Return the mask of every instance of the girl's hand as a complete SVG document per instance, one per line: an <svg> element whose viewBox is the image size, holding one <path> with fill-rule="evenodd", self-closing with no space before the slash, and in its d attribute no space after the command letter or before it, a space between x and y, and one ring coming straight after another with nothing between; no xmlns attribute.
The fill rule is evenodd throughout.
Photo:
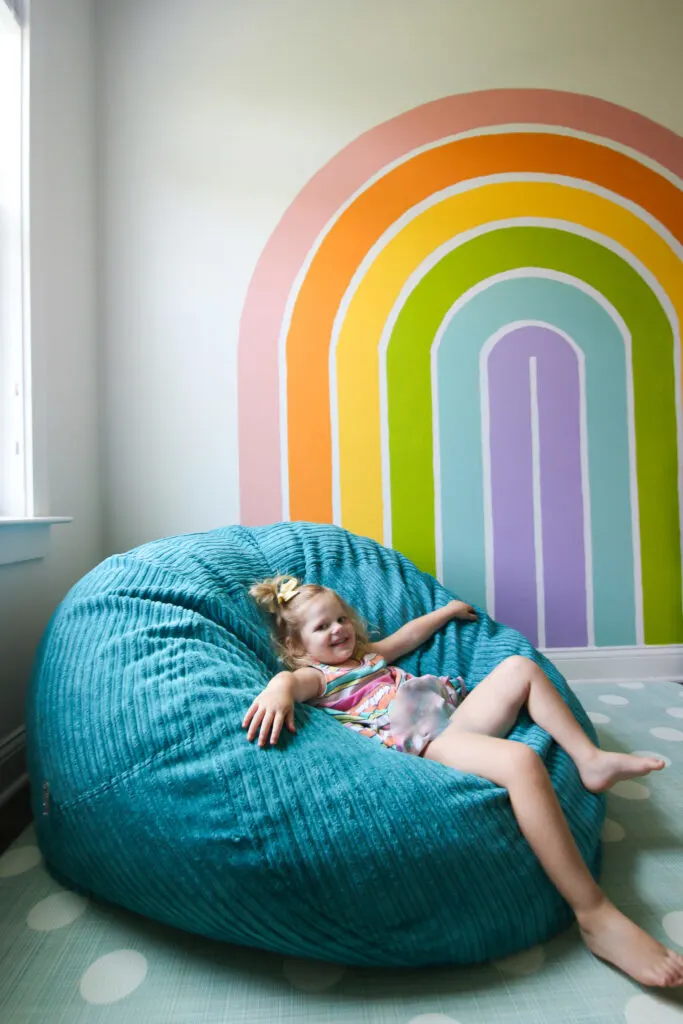
<svg viewBox="0 0 683 1024"><path fill-rule="evenodd" d="M447 606L451 614L451 618L456 618L468 621L477 621L477 615L472 606L461 601L453 600Z"/></svg>
<svg viewBox="0 0 683 1024"><path fill-rule="evenodd" d="M248 727L247 740L252 743L258 732L259 736L258 747L265 747L270 739L271 746L277 743L284 723L290 732L296 732L294 721L294 702L292 686L289 680L281 675L272 680L253 702L246 714L242 724L243 729Z"/></svg>

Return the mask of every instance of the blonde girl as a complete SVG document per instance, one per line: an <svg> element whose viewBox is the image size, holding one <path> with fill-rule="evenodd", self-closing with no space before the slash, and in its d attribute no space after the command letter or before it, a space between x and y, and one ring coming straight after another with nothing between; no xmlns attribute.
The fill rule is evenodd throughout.
<svg viewBox="0 0 683 1024"><path fill-rule="evenodd" d="M619 781L661 770L665 763L658 758L603 751L593 744L543 671L530 659L516 655L505 659L468 694L461 680L430 676L413 677L394 664L455 618L470 622L477 617L472 607L457 600L411 621L381 641L370 641L359 615L334 590L281 575L254 585L249 593L272 618L276 648L287 668L273 677L250 706L243 720L249 742L258 738L260 747L277 744L283 726L294 734L294 703L311 703L347 727L401 752L421 756L466 773L477 775L507 789L518 825L552 882L574 911L583 937L591 951L645 985L668 987L683 984L683 957L656 941L618 910L601 891L583 861L568 826L541 758L528 745L506 739L522 709L565 750L574 761L586 789L599 794Z"/></svg>

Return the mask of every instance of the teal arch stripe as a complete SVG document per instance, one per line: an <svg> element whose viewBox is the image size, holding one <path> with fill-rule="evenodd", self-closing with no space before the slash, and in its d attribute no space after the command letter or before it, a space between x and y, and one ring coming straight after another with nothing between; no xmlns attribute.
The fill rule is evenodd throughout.
<svg viewBox="0 0 683 1024"><path fill-rule="evenodd" d="M522 267L542 267L580 278L599 292L619 311L631 333L643 604L644 636L646 644L683 643L683 613L681 597L681 569L673 332L665 312L653 291L627 262L603 245L559 228L521 226L496 229L475 237L447 254L417 285L404 304L391 334L386 361L393 545L429 571L435 571L434 495L430 348L438 327L455 301L478 282L507 270Z"/></svg>
<svg viewBox="0 0 683 1024"><path fill-rule="evenodd" d="M486 593L482 447L481 442L480 353L485 341L508 323L529 319L549 323L569 335L584 353L588 436L588 476L590 497L595 639L597 645L630 645L636 643L636 619L628 431L627 352L623 336L611 316L592 296L569 283L536 276L496 281L472 298L453 315L441 340L437 358L438 372L443 575L445 585L484 606Z"/></svg>

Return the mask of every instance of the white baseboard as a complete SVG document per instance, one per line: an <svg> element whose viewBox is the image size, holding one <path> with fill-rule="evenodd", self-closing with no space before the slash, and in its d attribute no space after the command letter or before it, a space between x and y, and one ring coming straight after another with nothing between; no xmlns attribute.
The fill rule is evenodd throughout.
<svg viewBox="0 0 683 1024"><path fill-rule="evenodd" d="M10 799L28 780L26 769L25 757L26 739L25 729L22 725L0 741L0 807Z"/></svg>
<svg viewBox="0 0 683 1024"><path fill-rule="evenodd" d="M683 683L683 645L662 645L656 646L603 647L597 648L544 648L543 653L552 661L569 682L595 683L674 681Z"/></svg>

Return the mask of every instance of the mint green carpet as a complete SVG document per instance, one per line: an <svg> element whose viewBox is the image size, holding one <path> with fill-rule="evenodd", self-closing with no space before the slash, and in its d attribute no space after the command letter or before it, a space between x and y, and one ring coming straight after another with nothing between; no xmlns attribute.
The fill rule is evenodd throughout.
<svg viewBox="0 0 683 1024"><path fill-rule="evenodd" d="M0 859L0 1024L260 1024L541 1024L683 1024L683 992L664 998L647 992L590 956L580 942L574 928L545 945L503 961L476 968L389 970L347 968L297 960L219 944L175 931L111 908L93 904L61 889L43 870L31 827ZM671 762L665 771L640 782L621 783L608 797L603 886L615 903L660 939L683 952L683 687L675 683L580 685L573 687L596 725L603 747L661 754Z"/></svg>

